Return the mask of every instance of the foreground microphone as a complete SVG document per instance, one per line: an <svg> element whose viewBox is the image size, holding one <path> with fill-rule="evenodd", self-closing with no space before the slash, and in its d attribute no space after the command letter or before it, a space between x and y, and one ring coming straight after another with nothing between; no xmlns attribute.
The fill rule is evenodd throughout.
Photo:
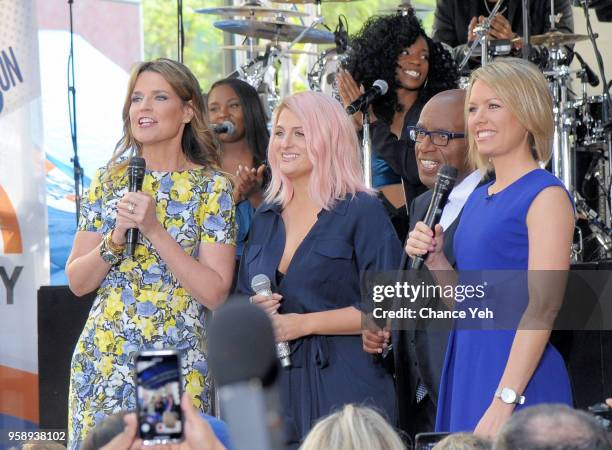
<svg viewBox="0 0 612 450"><path fill-rule="evenodd" d="M225 121L220 124L216 124L212 125L212 127L213 131L217 134L226 134L230 135L234 133L235 129L235 127L233 123L229 121Z"/></svg>
<svg viewBox="0 0 612 450"><path fill-rule="evenodd" d="M144 159L140 157L135 156L130 159L127 170L128 182L128 188L129 192L134 192L141 191L145 173L146 164ZM132 256L134 255L135 248L138 241L139 233L138 228L132 228L127 231L126 236L127 241L126 244L126 254Z"/></svg>
<svg viewBox="0 0 612 450"><path fill-rule="evenodd" d="M221 417L228 425L233 449L238 450L279 450L283 448L282 423L280 419L280 401L275 384L279 371L275 350L275 342L272 324L267 314L258 307L240 302L230 302L215 312L208 333L209 352L207 360L217 387Z"/></svg>
<svg viewBox="0 0 612 450"><path fill-rule="evenodd" d="M375 80L371 88L364 93L356 100L352 103L346 108L347 113L350 115L354 114L359 111L362 111L368 107L371 103L374 100L378 97L383 95L387 93L388 89L388 84L383 80L379 80Z"/></svg>
<svg viewBox="0 0 612 450"><path fill-rule="evenodd" d="M439 170L431 201L423 222L432 230L439 222L445 205L451 191L455 184L458 173L457 169L451 166L445 164ZM411 269L421 269L427 254L420 256L415 256L411 264Z"/></svg>
<svg viewBox="0 0 612 450"><path fill-rule="evenodd" d="M259 274L254 276L251 282L251 287L256 295L270 296L272 295L270 278L263 274ZM290 352L290 348L288 342L283 341L276 344L277 355L281 362L282 367L291 367Z"/></svg>

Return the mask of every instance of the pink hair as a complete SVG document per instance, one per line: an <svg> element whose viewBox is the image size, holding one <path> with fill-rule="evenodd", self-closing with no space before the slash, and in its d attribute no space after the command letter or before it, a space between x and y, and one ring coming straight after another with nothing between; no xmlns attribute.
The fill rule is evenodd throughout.
<svg viewBox="0 0 612 450"><path fill-rule="evenodd" d="M365 186L362 167L359 156L359 142L351 120L338 101L325 94L318 92L306 91L284 98L274 113L271 138L268 149L268 161L271 168L272 178L266 193L266 201L278 203L285 207L293 197L293 187L291 182L279 169L278 155L272 151L275 139L275 129L281 112L286 108L293 112L300 120L304 131L307 154L313 166L308 188L311 199L327 211L332 208L336 201L358 192L374 193Z"/></svg>

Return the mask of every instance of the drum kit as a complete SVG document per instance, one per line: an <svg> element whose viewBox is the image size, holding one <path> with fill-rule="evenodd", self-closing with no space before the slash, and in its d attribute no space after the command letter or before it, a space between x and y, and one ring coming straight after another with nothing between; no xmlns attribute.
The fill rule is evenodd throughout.
<svg viewBox="0 0 612 450"><path fill-rule="evenodd" d="M611 198L612 158L611 120L608 116L609 102L607 95L587 96L587 86L594 74L571 47L578 42L589 39L587 35L561 33L555 30L554 2L551 2L551 31L544 34L527 37L529 44L535 47L536 60L548 80L552 95L555 126L551 170L562 181L574 197L578 215L587 225L578 229L573 251L574 261L589 260L588 249L594 254L590 259L612 259L612 202ZM338 98L334 77L347 58L346 32L342 43L342 24L333 32L324 24L321 12L321 6L329 1L346 2L354 0L274 0L274 4L293 4L293 9L267 6L256 0L249 0L239 6L227 6L197 9L197 13L223 16L223 20L215 21L214 26L220 30L245 37L241 45L223 46L223 50L246 51L247 62L228 76L241 78L257 89L270 114L281 98L278 86L278 71L287 55L308 55L316 58L307 73L309 89L325 92ZM479 47L480 63L484 65L516 42L510 41L504 46L487 40L490 22L487 21L475 30L476 40L465 56L462 65L466 64L475 49ZM380 12L407 14L430 12L430 8L414 6L407 0L403 0L397 7ZM296 43L325 44L337 44L318 53L295 48ZM314 4L316 13L308 26L303 21L310 15L296 9L295 4ZM589 154L591 162L586 172L577 173L577 155ZM597 193L586 196L583 188L586 182L595 183ZM581 63L581 69L570 69L570 63L575 55ZM579 94L574 94L571 87L577 81L581 88ZM289 19L300 19L301 25L291 23Z"/></svg>

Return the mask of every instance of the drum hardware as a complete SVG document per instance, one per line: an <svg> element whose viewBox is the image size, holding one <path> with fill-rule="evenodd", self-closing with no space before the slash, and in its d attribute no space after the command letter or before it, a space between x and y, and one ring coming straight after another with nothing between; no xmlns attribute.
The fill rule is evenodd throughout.
<svg viewBox="0 0 612 450"><path fill-rule="evenodd" d="M386 14L397 14L406 15L420 13L428 13L433 12L433 9L430 7L418 5L413 5L410 1L402 1L399 5L393 8L385 8L380 10L381 13Z"/></svg>
<svg viewBox="0 0 612 450"><path fill-rule="evenodd" d="M338 100L340 100L337 87L336 78L336 74L345 64L348 57L347 53L338 54L336 48L332 48L322 52L311 68L307 75L310 90L322 92L332 96Z"/></svg>
<svg viewBox="0 0 612 450"><path fill-rule="evenodd" d="M489 61L488 47L489 48L488 42L489 42L488 34L491 28L491 21L502 5L502 0L498 0L495 6L488 17L484 21L483 23L478 25L474 28L475 38L465 53L464 57L458 67L459 72L461 72L478 46L480 46L481 56L481 66L486 66Z"/></svg>
<svg viewBox="0 0 612 450"><path fill-rule="evenodd" d="M280 46L273 44L279 51L285 54L296 55L308 55L315 56L319 54L317 52L302 50L293 49L289 50L285 50ZM220 48L227 51L251 51L251 48L247 45L225 45ZM252 51L257 52L265 52L268 46L261 45L257 45L252 47Z"/></svg>

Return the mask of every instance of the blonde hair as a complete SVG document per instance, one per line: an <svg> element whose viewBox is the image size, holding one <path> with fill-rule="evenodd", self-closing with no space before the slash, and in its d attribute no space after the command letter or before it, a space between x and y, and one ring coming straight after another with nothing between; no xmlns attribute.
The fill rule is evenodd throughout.
<svg viewBox="0 0 612 450"><path fill-rule="evenodd" d="M309 433L299 450L405 450L405 446L396 432L385 420L382 416L371 408L349 404L341 410L334 413L317 423Z"/></svg>
<svg viewBox="0 0 612 450"><path fill-rule="evenodd" d="M545 163L550 159L552 151L552 142L554 131L554 123L552 105L552 97L549 90L547 80L539 69L533 64L522 59L514 58L504 58L496 60L490 64L477 69L471 74L466 98L464 113L467 125L468 120L470 96L475 82L479 80L488 85L527 131L532 154L535 160ZM490 169L489 163L478 151L474 136L468 134L468 157L471 163L480 169Z"/></svg>
<svg viewBox="0 0 612 450"><path fill-rule="evenodd" d="M107 166L109 175L118 171L127 165L128 161L124 157L126 153L133 152L137 155L141 155L142 149L140 143L135 140L131 130L129 112L132 101L132 96L138 77L144 72L153 72L161 75L172 88L184 104L189 104L193 112L193 116L190 122L185 125L181 141L182 150L188 160L209 169L220 170L220 151L212 133L208 126L204 116L205 110L203 99L198 81L188 67L181 63L167 58L160 58L152 61L139 63L133 69L130 77L122 111L123 127L123 135L117 144L114 152Z"/></svg>
<svg viewBox="0 0 612 450"><path fill-rule="evenodd" d="M485 439L470 433L463 432L461 433L456 433L448 435L434 446L432 450L486 450L492 448L492 443Z"/></svg>

